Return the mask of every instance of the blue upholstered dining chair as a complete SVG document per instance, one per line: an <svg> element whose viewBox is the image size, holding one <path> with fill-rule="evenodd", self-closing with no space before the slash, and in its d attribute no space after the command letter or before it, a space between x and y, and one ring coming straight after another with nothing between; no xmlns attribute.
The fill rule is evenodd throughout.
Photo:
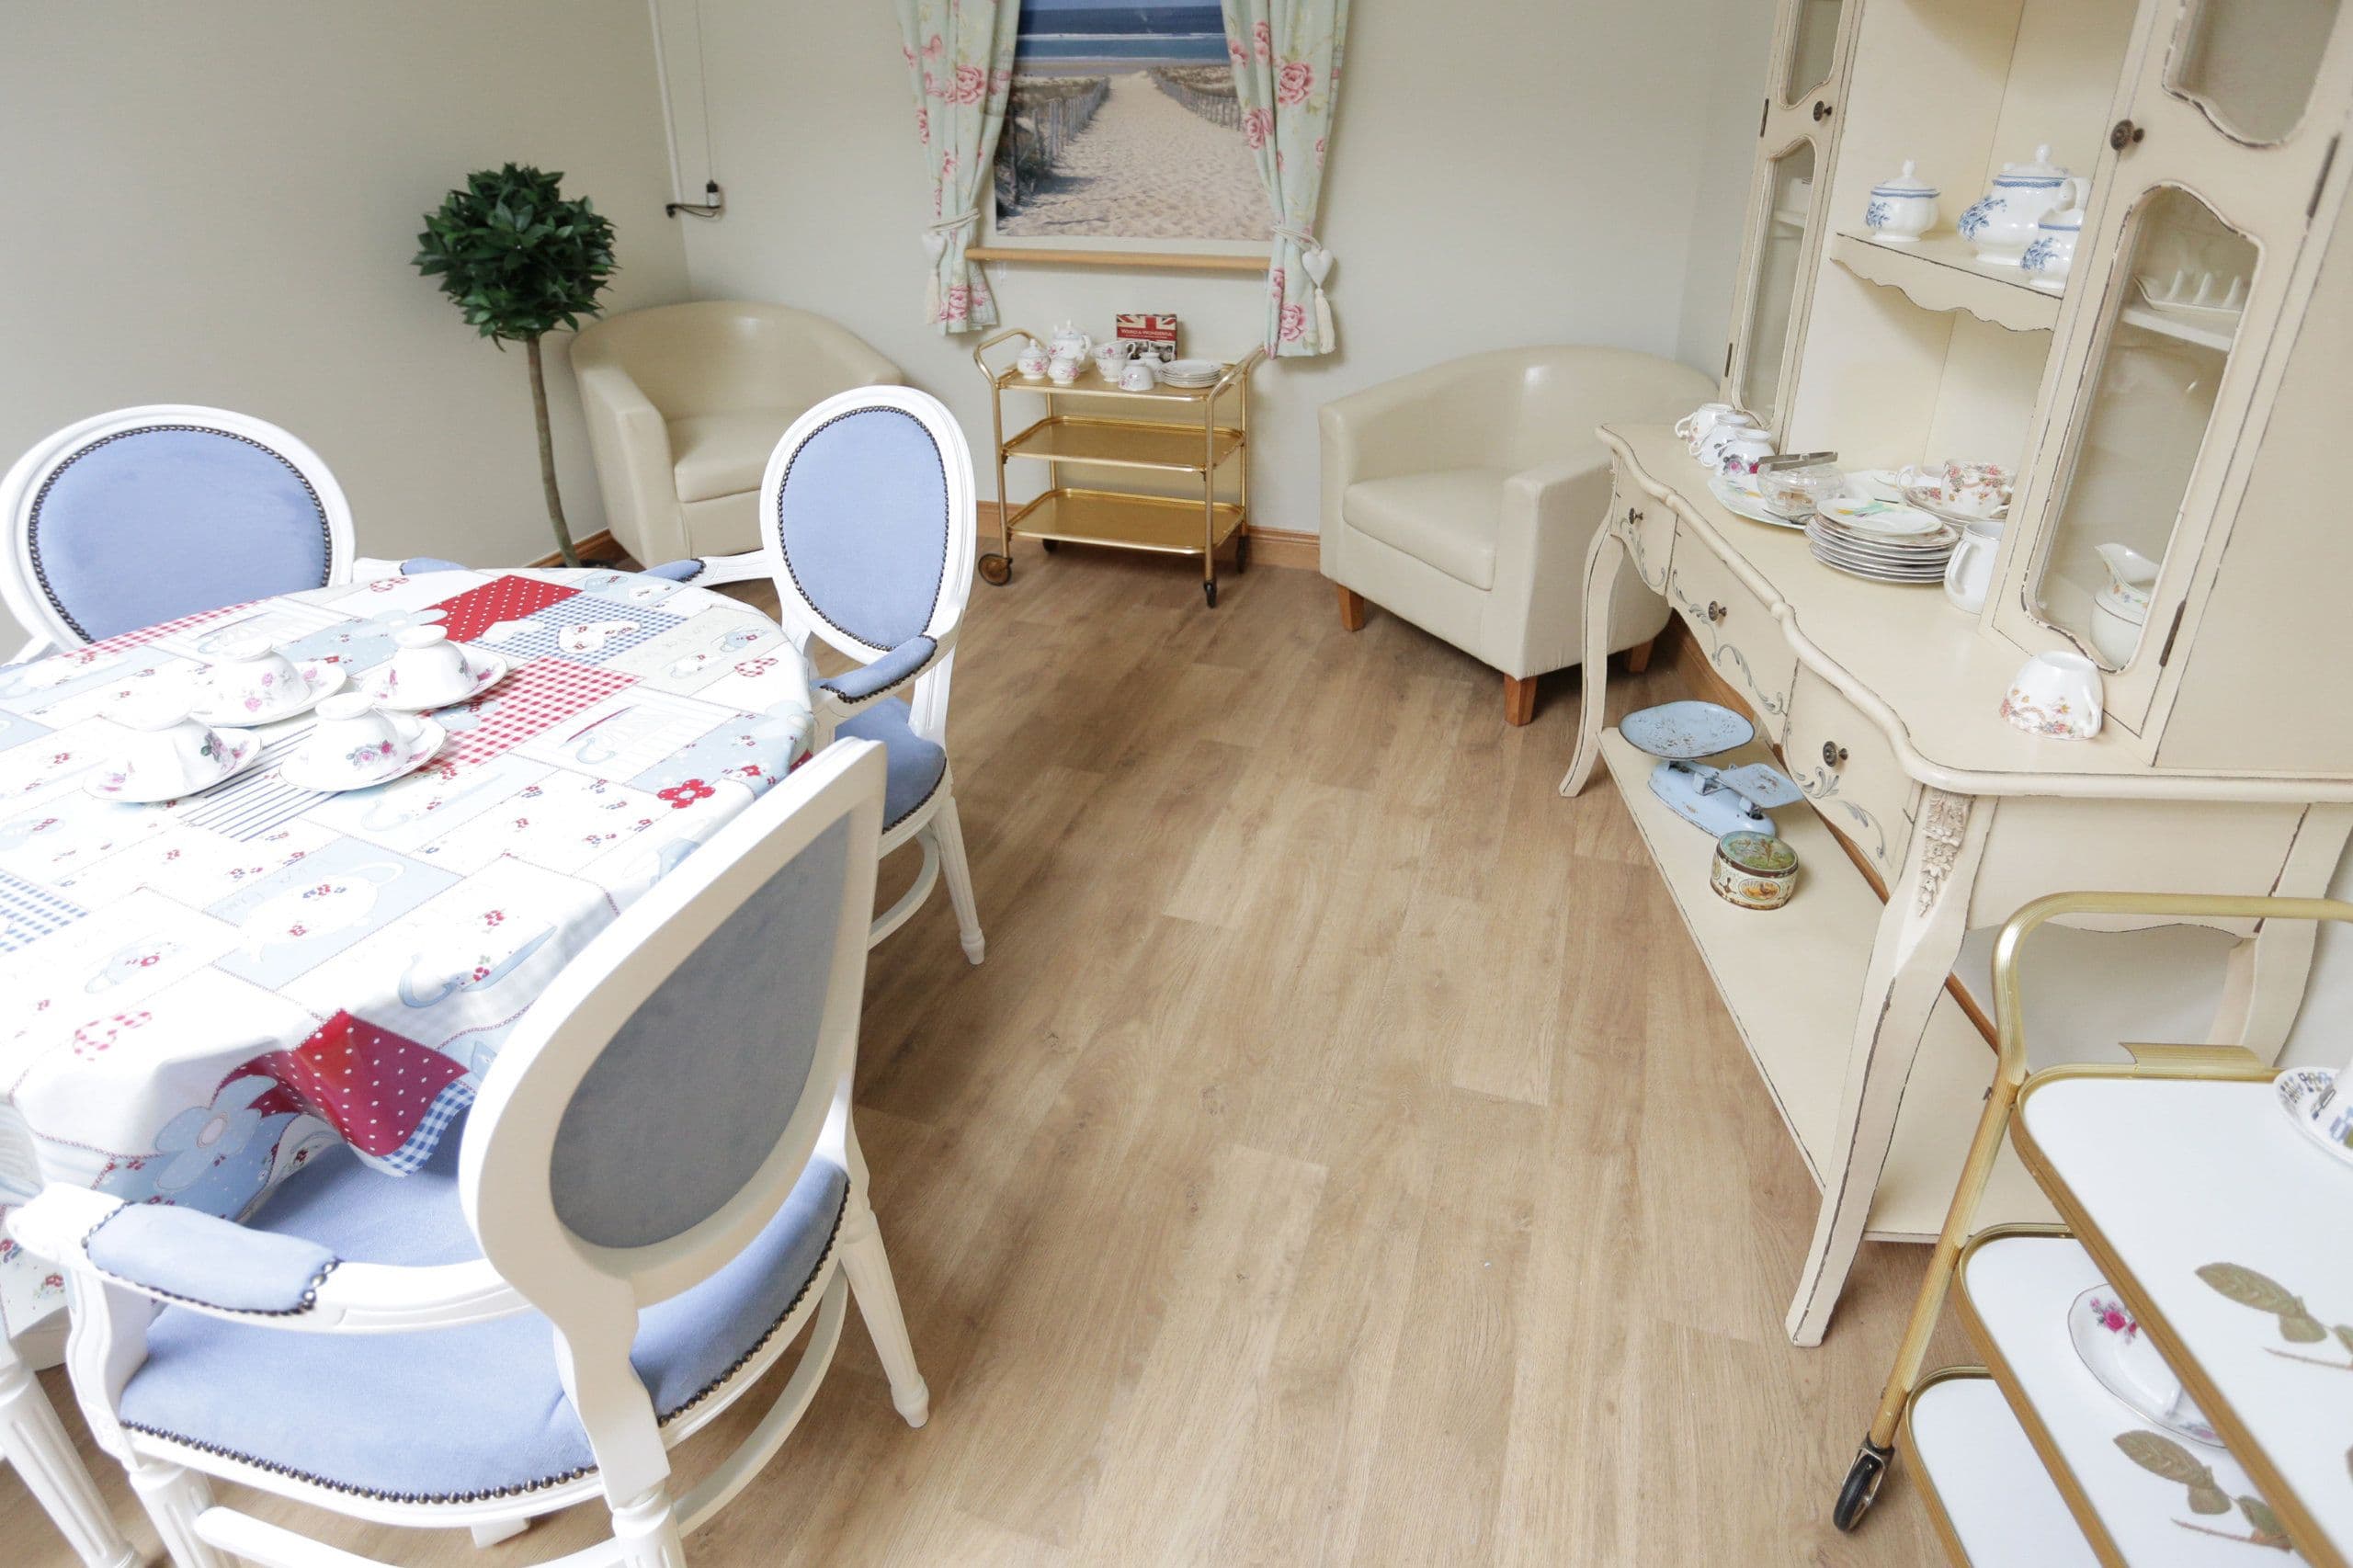
<svg viewBox="0 0 2353 1568"><path fill-rule="evenodd" d="M195 406L150 405L94 416L60 430L28 451L0 481L0 525L6 525L5 553L0 553L0 603L34 635L17 661L234 603L347 581L354 545L349 509L332 475L315 453L281 428L233 412Z"/></svg>
<svg viewBox="0 0 2353 1568"><path fill-rule="evenodd" d="M855 388L816 403L790 426L768 461L760 492L759 526L784 627L802 647L812 634L861 663L859 668L815 683L815 745L838 735L878 741L890 756L881 854L915 841L924 863L910 891L873 922L870 941L878 943L915 914L944 874L968 960L982 963L985 952L945 742L957 630L968 598L974 566L975 517L972 460L961 428L937 398L900 386Z"/></svg>
<svg viewBox="0 0 2353 1568"><path fill-rule="evenodd" d="M9 1217L15 1237L68 1268L75 1319L67 1361L96 1440L122 1460L177 1568L364 1562L210 1499L210 1475L363 1519L504 1539L535 1517L600 1496L611 1512L611 1540L562 1560L570 1568L680 1568L684 1540L751 1481L793 1430L832 1360L853 1294L874 1340L900 1415L920 1427L929 1412L869 1195L849 1107L887 766L879 745L831 746L730 823L582 949L525 1016L488 1072L458 1149L407 1177L379 1175L339 1150L286 1183L243 1225L178 1207L139 1206L58 1183ZM673 1494L667 1449L715 1419L770 1370L813 1319L809 1342L752 1432L691 1490Z"/></svg>

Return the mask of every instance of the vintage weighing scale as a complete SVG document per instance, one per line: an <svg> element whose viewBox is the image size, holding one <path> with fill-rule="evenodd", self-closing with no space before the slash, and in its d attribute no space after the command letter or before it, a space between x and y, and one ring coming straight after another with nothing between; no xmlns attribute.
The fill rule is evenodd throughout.
<svg viewBox="0 0 2353 1568"><path fill-rule="evenodd" d="M1681 818L1716 839L1737 832L1776 834L1768 810L1799 802L1804 797L1792 779L1769 764L1753 763L1722 769L1696 760L1734 749L1754 739L1754 724L1739 712L1712 702L1687 699L1628 713L1620 723L1621 738L1640 751L1663 759L1650 775L1650 789Z"/></svg>

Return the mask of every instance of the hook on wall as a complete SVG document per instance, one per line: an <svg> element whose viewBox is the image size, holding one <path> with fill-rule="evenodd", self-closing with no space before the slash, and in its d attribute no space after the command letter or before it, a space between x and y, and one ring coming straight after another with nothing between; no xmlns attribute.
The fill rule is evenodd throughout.
<svg viewBox="0 0 2353 1568"><path fill-rule="evenodd" d="M675 218L682 214L706 219L715 219L722 215L725 210L725 199L721 186L714 180L706 180L705 193L709 199L702 203L670 202L665 205L665 216Z"/></svg>

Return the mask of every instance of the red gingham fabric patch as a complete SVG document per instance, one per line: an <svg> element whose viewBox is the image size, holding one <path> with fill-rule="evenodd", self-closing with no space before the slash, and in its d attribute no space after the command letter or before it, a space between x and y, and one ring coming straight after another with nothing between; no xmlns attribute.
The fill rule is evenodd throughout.
<svg viewBox="0 0 2353 1568"><path fill-rule="evenodd" d="M553 583L506 574L441 602L438 608L445 612L441 624L452 641L469 641L481 635L488 628L502 621L522 619L544 606L574 597L578 590Z"/></svg>
<svg viewBox="0 0 2353 1568"><path fill-rule="evenodd" d="M460 710L474 717L473 728L460 730L453 726L449 744L439 759L459 767L479 765L637 681L633 676L550 656L521 665L482 697L463 705Z"/></svg>
<svg viewBox="0 0 2353 1568"><path fill-rule="evenodd" d="M275 1051L255 1059L232 1078L259 1074L274 1078L299 1106L324 1119L362 1153L381 1158L400 1151L418 1129L441 1092L467 1071L460 1063L427 1047L345 1012L339 1012L291 1051ZM297 1108L277 1103L280 1091L272 1091L255 1106L265 1112Z"/></svg>
<svg viewBox="0 0 2353 1568"><path fill-rule="evenodd" d="M84 655L99 655L130 650L169 635L195 628L252 608L262 601L245 601L241 603L199 612L170 621L121 633L89 644L79 653Z"/></svg>

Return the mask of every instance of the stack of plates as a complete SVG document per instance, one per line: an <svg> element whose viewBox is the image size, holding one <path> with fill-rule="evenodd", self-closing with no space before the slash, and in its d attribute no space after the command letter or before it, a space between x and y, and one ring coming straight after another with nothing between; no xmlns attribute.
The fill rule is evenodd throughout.
<svg viewBox="0 0 2353 1568"><path fill-rule="evenodd" d="M1205 359L1176 359L1162 367L1161 377L1162 384L1179 389L1202 389L1214 385L1227 368L1221 362Z"/></svg>
<svg viewBox="0 0 2353 1568"><path fill-rule="evenodd" d="M1881 583L1930 584L1940 582L1948 562L1960 538L1960 531L1949 524L1908 506L1847 494L1827 500L1805 528L1811 553L1825 566Z"/></svg>

